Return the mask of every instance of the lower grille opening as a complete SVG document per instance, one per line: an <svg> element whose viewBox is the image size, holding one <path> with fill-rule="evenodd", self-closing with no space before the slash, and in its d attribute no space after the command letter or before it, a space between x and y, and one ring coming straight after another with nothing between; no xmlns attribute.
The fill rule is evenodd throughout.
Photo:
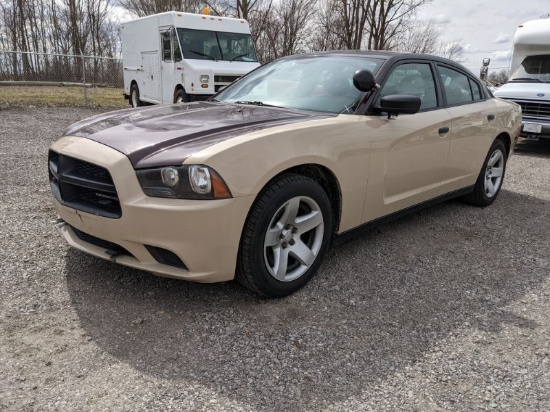
<svg viewBox="0 0 550 412"><path fill-rule="evenodd" d="M121 246L115 243L101 239L70 226L70 227L74 232L77 236L81 240L107 250L113 252L113 254L121 255L134 256L130 252Z"/></svg>
<svg viewBox="0 0 550 412"><path fill-rule="evenodd" d="M156 261L162 264L188 270L188 269L179 257L174 253L168 250L158 247L147 245L145 245L146 248Z"/></svg>

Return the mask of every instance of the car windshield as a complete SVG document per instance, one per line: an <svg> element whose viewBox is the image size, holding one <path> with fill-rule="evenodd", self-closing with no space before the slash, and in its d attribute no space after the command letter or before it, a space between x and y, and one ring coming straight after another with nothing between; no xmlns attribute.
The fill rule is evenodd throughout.
<svg viewBox="0 0 550 412"><path fill-rule="evenodd" d="M519 82L523 81L528 82L550 82L550 55L538 55L534 56L529 56L525 58L518 68L510 77L510 81L514 81Z"/></svg>
<svg viewBox="0 0 550 412"><path fill-rule="evenodd" d="M256 54L252 40L251 35L246 33L236 33L178 28L177 31L184 58L189 59L216 60L257 62Z"/></svg>
<svg viewBox="0 0 550 412"><path fill-rule="evenodd" d="M322 55L323 56L302 56L278 60L263 66L247 75L218 94L214 99L225 102L234 102L318 111L337 113L353 113L363 93L354 87L352 80L353 74L360 69L368 69L375 75L384 60L370 57Z"/></svg>

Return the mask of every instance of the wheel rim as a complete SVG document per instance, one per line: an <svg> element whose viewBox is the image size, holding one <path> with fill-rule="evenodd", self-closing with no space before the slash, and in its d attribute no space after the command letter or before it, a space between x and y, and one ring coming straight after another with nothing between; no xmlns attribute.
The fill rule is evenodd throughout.
<svg viewBox="0 0 550 412"><path fill-rule="evenodd" d="M273 216L266 232L264 242L264 262L269 274L279 281L288 282L298 279L313 265L323 244L324 230L324 221L322 212L319 206L313 199L303 196L297 196L285 202Z"/></svg>
<svg viewBox="0 0 550 412"><path fill-rule="evenodd" d="M182 103L184 100L182 96L180 95L179 94L176 98L176 103Z"/></svg>
<svg viewBox="0 0 550 412"><path fill-rule="evenodd" d="M491 198L497 194L501 185L503 177L504 169L504 155L501 150L497 150L492 153L487 163L485 175L485 193L487 197Z"/></svg>

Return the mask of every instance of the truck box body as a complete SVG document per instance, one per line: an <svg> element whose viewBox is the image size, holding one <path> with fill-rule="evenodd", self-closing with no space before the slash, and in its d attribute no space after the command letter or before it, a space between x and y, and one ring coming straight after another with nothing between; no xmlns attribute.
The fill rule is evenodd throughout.
<svg viewBox="0 0 550 412"><path fill-rule="evenodd" d="M495 96L516 102L522 107L522 123L521 136L529 139L550 138L550 17L536 20L528 21L517 28L514 38L513 54L509 81L494 92Z"/></svg>
<svg viewBox="0 0 550 412"><path fill-rule="evenodd" d="M138 91L138 102L169 104L179 101L203 100L214 94L221 87L229 84L241 76L259 66L250 34L250 29L246 20L222 17L175 12L166 12L141 18L123 24L121 33L124 73L124 93L133 100L132 87Z"/></svg>

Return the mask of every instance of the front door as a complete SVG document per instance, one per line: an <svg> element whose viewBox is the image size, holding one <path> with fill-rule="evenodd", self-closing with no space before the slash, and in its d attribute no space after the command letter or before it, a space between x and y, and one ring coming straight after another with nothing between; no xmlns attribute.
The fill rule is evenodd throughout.
<svg viewBox="0 0 550 412"><path fill-rule="evenodd" d="M368 117L367 123L369 127L371 146L371 151L366 201L362 221L366 222L436 197L441 194L441 182L443 178L450 145L451 116L441 103L441 96L437 91L434 76L434 69L430 63L402 63L393 68L380 92L380 97L396 94L416 95L421 99L420 113L412 115L402 115L389 119L385 115Z"/></svg>

